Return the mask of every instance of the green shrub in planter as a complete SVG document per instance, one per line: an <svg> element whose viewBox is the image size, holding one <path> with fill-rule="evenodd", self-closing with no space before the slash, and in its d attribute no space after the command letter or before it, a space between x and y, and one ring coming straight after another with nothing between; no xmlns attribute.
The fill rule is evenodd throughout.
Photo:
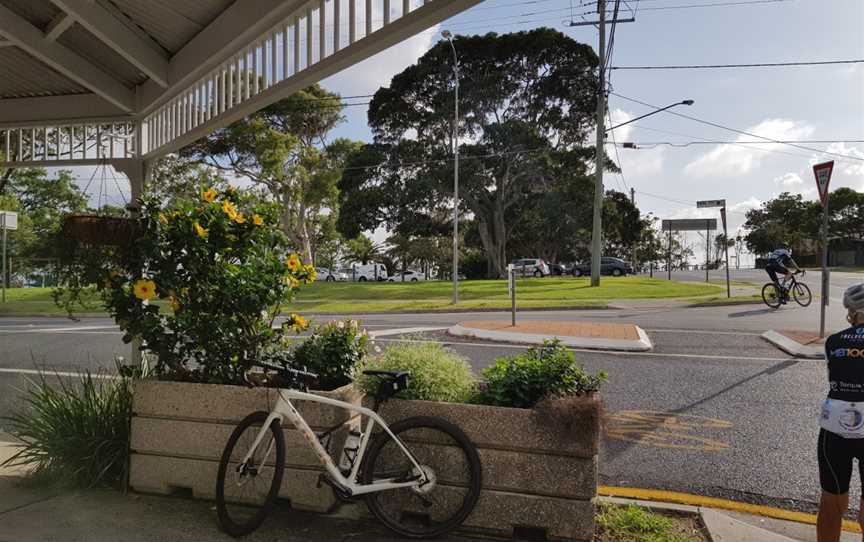
<svg viewBox="0 0 864 542"><path fill-rule="evenodd" d="M438 343L424 342L425 343L397 344L391 346L378 355L358 365L356 369L356 383L361 390L368 395L374 395L377 390L379 379L363 375L361 371L372 369L410 372L410 384L407 391L400 393L399 398L448 402L467 402L476 391L476 381L467 360Z"/></svg>
<svg viewBox="0 0 864 542"><path fill-rule="evenodd" d="M83 487L115 483L126 474L129 436L129 420L132 408L131 382L128 378L109 375L93 375L89 371L81 373L76 379L40 372L38 379L30 380L23 396L24 407L6 419L9 423L7 431L21 443L20 448L14 455L3 462L1 466L22 466L30 469L38 478L52 482Z"/></svg>
<svg viewBox="0 0 864 542"><path fill-rule="evenodd" d="M304 367L308 370L319 375L319 388L325 390L333 390L350 382L354 366L363 359L367 351L367 334L360 330L357 322L353 320L331 322L317 327L312 335L299 344L289 356L290 363L297 367Z"/></svg>
<svg viewBox="0 0 864 542"><path fill-rule="evenodd" d="M539 347L532 347L522 354L514 356L498 358L493 366L484 369L482 373L486 381L482 386L476 400L483 404L521 408L533 408L538 402L547 397L579 395L598 390L601 384L606 381L607 375L603 372L593 375L586 373L576 360L573 354L557 340L549 340Z"/></svg>

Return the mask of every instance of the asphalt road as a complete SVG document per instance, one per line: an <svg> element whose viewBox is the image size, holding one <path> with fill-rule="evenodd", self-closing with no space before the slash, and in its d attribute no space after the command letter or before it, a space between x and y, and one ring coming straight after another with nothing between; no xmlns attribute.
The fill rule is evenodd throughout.
<svg viewBox="0 0 864 542"><path fill-rule="evenodd" d="M524 313L519 318L582 319L608 319L637 323L647 330L656 347L652 353L627 354L580 351L576 354L589 370L605 370L610 376L602 394L609 414L600 465L601 482L605 484L684 491L812 511L818 498L815 456L816 413L826 387L823 362L791 359L759 338L758 333L798 313L812 324L809 310L795 308L772 314L754 306L687 309L680 308ZM18 372L44 366L60 371L111 366L113 356L129 354L111 320L91 317L75 324L63 319L4 319L0 320L0 417L21 404L16 390L27 376ZM521 347L450 339L437 331L415 336L386 335L375 340L381 347L398 340L442 340L467 357L477 373L500 356L516 353ZM471 318L509 318L505 312L469 314L405 314L371 315L362 319L367 329L381 331L420 327L438 327Z"/></svg>

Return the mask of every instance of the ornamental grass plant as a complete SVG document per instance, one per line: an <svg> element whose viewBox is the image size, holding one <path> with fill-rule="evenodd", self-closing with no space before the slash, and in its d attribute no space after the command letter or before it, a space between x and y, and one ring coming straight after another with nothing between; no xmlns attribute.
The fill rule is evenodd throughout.
<svg viewBox="0 0 864 542"><path fill-rule="evenodd" d="M20 450L3 462L2 466L22 467L31 473L35 479L65 486L86 487L115 484L126 476L132 396L131 379L118 375L85 371L73 378L47 372L39 372L38 378L28 379L22 396L21 407L10 416L3 419L6 431L20 442Z"/></svg>

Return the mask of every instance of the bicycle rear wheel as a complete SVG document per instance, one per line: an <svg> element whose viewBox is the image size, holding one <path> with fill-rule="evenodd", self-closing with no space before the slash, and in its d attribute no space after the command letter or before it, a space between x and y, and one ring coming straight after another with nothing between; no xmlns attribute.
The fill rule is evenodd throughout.
<svg viewBox="0 0 864 542"><path fill-rule="evenodd" d="M796 282L796 283L792 289L792 294L796 302L803 307L806 307L810 305L812 301L812 294L809 288L806 284Z"/></svg>
<svg viewBox="0 0 864 542"><path fill-rule="evenodd" d="M775 309L780 307L781 303L781 292L775 284L771 283L768 283L763 286L762 293L762 301L768 306Z"/></svg>
<svg viewBox="0 0 864 542"><path fill-rule="evenodd" d="M241 463L251 449L269 414L263 410L251 414L241 421L229 438L220 461L217 479L216 494L217 510L220 529L232 536L241 536L251 533L260 526L272 510L283 478L285 455L285 445L283 431L278 420L274 421L260 443L252 452L248 461Z"/></svg>
<svg viewBox="0 0 864 542"><path fill-rule="evenodd" d="M482 479L482 468L476 447L460 429L446 420L430 417L415 417L398 421L389 428L412 454L431 480L424 486L383 491L369 494L365 497L369 509L383 524L400 535L415 538L425 538L438 536L459 527L472 511L479 497ZM419 474L409 458L385 431L377 434L371 442L364 460L362 482L367 485L382 479L409 479Z"/></svg>

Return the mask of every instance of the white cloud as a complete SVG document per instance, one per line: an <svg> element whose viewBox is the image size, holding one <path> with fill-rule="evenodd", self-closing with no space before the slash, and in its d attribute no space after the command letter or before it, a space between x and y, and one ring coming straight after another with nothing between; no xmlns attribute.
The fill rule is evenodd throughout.
<svg viewBox="0 0 864 542"><path fill-rule="evenodd" d="M438 41L437 25L434 33L424 33L418 34L347 69L322 81L321 85L328 89L344 95L373 94L382 86L389 86L392 77L414 63Z"/></svg>
<svg viewBox="0 0 864 542"><path fill-rule="evenodd" d="M695 177L727 177L744 175L758 168L768 153L761 149L773 150L783 146L771 143L763 145L744 145L740 146L726 145L720 145L700 156L686 165L684 169L685 174ZM796 121L784 119L768 119L755 126L747 128L745 131L764 137L779 140L794 140L809 137L814 131L814 127L801 121ZM754 141L753 137L741 135L735 141Z"/></svg>
<svg viewBox="0 0 864 542"><path fill-rule="evenodd" d="M633 125L627 125L612 131L608 137L607 154L615 159L615 150L611 143L613 134L615 141L619 144L618 153L621 162L619 166L623 169L625 177L632 176L636 178L656 175L662 171L666 161L666 148L658 147L651 149L621 149L620 144L629 140L633 129ZM613 126L627 122L636 116L632 113L617 108L610 111L611 125Z"/></svg>
<svg viewBox="0 0 864 542"><path fill-rule="evenodd" d="M803 179L801 178L800 174L793 172L788 172L783 175L774 179L775 184L784 187L790 187L800 185L804 183Z"/></svg>

